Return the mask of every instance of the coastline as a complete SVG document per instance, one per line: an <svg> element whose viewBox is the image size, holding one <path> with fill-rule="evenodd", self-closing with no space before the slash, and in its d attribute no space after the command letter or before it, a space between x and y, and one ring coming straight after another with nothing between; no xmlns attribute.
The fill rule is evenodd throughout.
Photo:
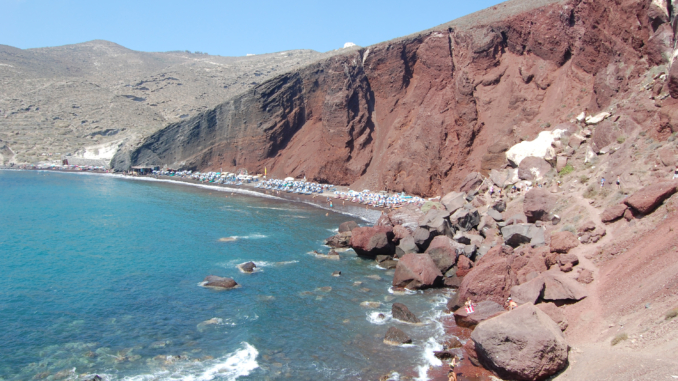
<svg viewBox="0 0 678 381"><path fill-rule="evenodd" d="M386 209L360 206L350 203L352 205L335 205L331 209L327 204L326 200L328 196L333 199L337 198L334 194L326 194L315 197L282 192L279 194L273 195L268 192L256 188L251 184L237 186L207 183L202 183L193 179L177 178L166 176L127 176L99 171L81 171L38 169L0 168L5 170L59 172L92 175L100 175L128 180L156 182L163 182L171 184L180 184L224 192L229 192L254 197L262 197L276 200L302 203L316 207L321 209L362 219L363 221L373 224ZM416 357L421 359L420 366L400 376L410 377L417 380L438 380L445 376L444 366L437 366L430 362L434 351L441 349L434 343L441 339L442 334L445 338L454 330L449 330L451 324L449 320L451 315L447 315L440 309L444 303L439 302L431 306L429 311L422 311L419 313L433 314L432 322L442 330L430 336L429 340L416 345L418 348ZM385 291L379 294L388 296L389 292ZM384 369L384 373L388 373L388 369ZM376 274L382 274L379 270Z"/></svg>
<svg viewBox="0 0 678 381"><path fill-rule="evenodd" d="M100 171L88 171L43 169L0 167L0 170L25 171L43 171L48 172L110 176L124 180L160 182L175 184L180 184L225 192L231 192L254 197L262 197L297 203L303 203L309 205L331 212L347 215L371 224L376 223L382 212L388 212L388 209L369 206L368 207L348 201L341 204L335 203L330 207L325 200L329 197L334 200L336 195L328 193L320 195L315 197L307 195L282 192L274 195L269 191L259 189L254 187L254 184L244 184L240 186L235 186L226 184L204 183L192 179L167 176L128 176L115 173Z"/></svg>

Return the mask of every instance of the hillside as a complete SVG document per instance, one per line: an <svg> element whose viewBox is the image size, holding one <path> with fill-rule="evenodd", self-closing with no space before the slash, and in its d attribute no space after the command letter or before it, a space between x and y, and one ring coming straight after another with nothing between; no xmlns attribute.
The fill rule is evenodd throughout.
<svg viewBox="0 0 678 381"><path fill-rule="evenodd" d="M107 156L109 160L122 142L134 143L173 122L179 121L210 109L230 98L251 88L275 76L328 55L309 50L299 50L243 57L224 57L184 52L153 53L137 52L111 42L98 40L74 45L23 50L0 44L0 140L16 154L13 161L18 163L60 158L62 154L71 153L89 157ZM13 156L5 154L3 162L11 160Z"/></svg>
<svg viewBox="0 0 678 381"><path fill-rule="evenodd" d="M428 196L441 195L457 186L468 173L505 166L503 150L519 141L533 139L542 129L572 120L583 111L588 115L604 110L629 115L634 123L655 134L658 128L672 128L668 82L668 62L673 50L673 34L667 10L648 0L610 2L513 0L421 33L338 55L277 77L213 109L171 125L144 141L138 149L120 153L114 165L123 170L127 165L141 163L202 170L243 167L262 173L265 166L272 175L303 177L331 183L414 193Z"/></svg>

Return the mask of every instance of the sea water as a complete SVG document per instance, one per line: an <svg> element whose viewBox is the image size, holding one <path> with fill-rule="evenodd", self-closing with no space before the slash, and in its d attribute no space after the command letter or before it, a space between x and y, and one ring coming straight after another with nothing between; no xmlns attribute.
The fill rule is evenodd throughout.
<svg viewBox="0 0 678 381"><path fill-rule="evenodd" d="M130 180L113 176L31 171L0 171L0 380L59 379L85 380L95 374L109 380L373 380L391 371L425 380L432 348L437 345L430 339L442 333L436 319L445 300L440 293L391 294L389 287L393 272L379 269L374 261L358 258L352 250L341 252L339 261L316 257L311 251L328 252L322 241L349 217L302 204L176 184ZM397 322L390 318L390 307L393 302L404 302L424 323L420 326ZM384 334L391 325L401 328L413 338L413 346L394 347L383 344ZM242 287L222 292L200 286L206 275L233 277ZM240 273L236 265L252 260L258 268L253 274ZM363 301L380 302L376 310L360 306ZM332 271L341 271L341 277L331 277Z"/></svg>

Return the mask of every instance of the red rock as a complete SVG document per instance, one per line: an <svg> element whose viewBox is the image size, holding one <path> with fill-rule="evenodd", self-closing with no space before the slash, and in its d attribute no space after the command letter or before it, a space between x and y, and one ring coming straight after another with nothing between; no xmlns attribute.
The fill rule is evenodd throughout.
<svg viewBox="0 0 678 381"><path fill-rule="evenodd" d="M643 188L636 192L631 196L624 200L625 204L633 208L637 211L643 214L647 214L651 212L665 200L676 192L676 182L673 181L669 182L662 182L650 185Z"/></svg>
<svg viewBox="0 0 678 381"><path fill-rule="evenodd" d="M589 220L588 220L582 224L577 230L580 233L588 232L592 231L596 229L596 225L593 221Z"/></svg>
<svg viewBox="0 0 678 381"><path fill-rule="evenodd" d="M405 254L398 262L392 283L394 287L405 287L411 289L416 289L429 287L434 285L443 275L437 267L434 262L428 254Z"/></svg>
<svg viewBox="0 0 678 381"><path fill-rule="evenodd" d="M670 94L672 98L677 99L678 99L678 65L672 65L669 72L668 85L668 89Z"/></svg>
<svg viewBox="0 0 678 381"><path fill-rule="evenodd" d="M463 246L454 241L450 238L446 236L436 236L431 242L426 252L431 258L442 273L446 272L457 262L458 252L459 251L463 250Z"/></svg>
<svg viewBox="0 0 678 381"><path fill-rule="evenodd" d="M558 259L558 263L562 272L567 272L572 271L573 267L577 265L579 262L579 260L577 256L573 254L561 254Z"/></svg>
<svg viewBox="0 0 678 381"><path fill-rule="evenodd" d="M477 172L469 173L463 181L460 187L460 192L467 193L477 189L483 183L483 178L481 174Z"/></svg>
<svg viewBox="0 0 678 381"><path fill-rule="evenodd" d="M619 204L607 208L600 216L603 223L609 223L621 218L624 214L628 207L623 204Z"/></svg>
<svg viewBox="0 0 678 381"><path fill-rule="evenodd" d="M577 281L584 284L589 284L594 281L593 277L593 273L589 270L587 269L583 269L579 274Z"/></svg>
<svg viewBox="0 0 678 381"><path fill-rule="evenodd" d="M555 374L567 365L569 347L563 336L560 328L550 317L532 304L524 304L511 311L480 323L472 333L471 337L475 345L476 352L479 360L485 367L495 372L504 379L521 380L542 380Z"/></svg>
<svg viewBox="0 0 678 381"><path fill-rule="evenodd" d="M518 175L520 179L532 181L541 179L552 169L551 165L544 159L539 157L530 156L523 159L520 163L518 167Z"/></svg>
<svg viewBox="0 0 678 381"><path fill-rule="evenodd" d="M215 276L210 275L205 278L203 282L204 282L204 287L207 287L219 289L230 289L238 287L238 284L231 278Z"/></svg>
<svg viewBox="0 0 678 381"><path fill-rule="evenodd" d="M338 231L339 233L350 232L354 229L359 227L357 223L354 221L348 221L341 224L340 225Z"/></svg>
<svg viewBox="0 0 678 381"><path fill-rule="evenodd" d="M672 148L668 147L663 147L658 151L658 155L660 160L664 166L670 167L674 168L676 165L676 159L675 152Z"/></svg>
<svg viewBox="0 0 678 381"><path fill-rule="evenodd" d="M408 230L412 235L418 227L418 221L424 214L419 207L413 205L409 205L396 209L388 213L389 219L394 226L400 225Z"/></svg>
<svg viewBox="0 0 678 381"><path fill-rule="evenodd" d="M457 270L456 274L459 278L464 277L469 273L473 266L473 262L467 257L464 255L462 255L458 257L457 264Z"/></svg>
<svg viewBox="0 0 678 381"><path fill-rule="evenodd" d="M540 248L530 249L525 256L527 262L522 268L517 268L515 260L512 267L516 273L519 284L522 284L534 278L540 274L548 270L546 263L545 254L549 253L549 248L545 247Z"/></svg>
<svg viewBox="0 0 678 381"><path fill-rule="evenodd" d="M406 228L401 225L397 225L393 227L394 239L394 241L399 241L406 237L411 235L411 232Z"/></svg>
<svg viewBox="0 0 678 381"><path fill-rule="evenodd" d="M392 308L392 318L402 321L410 323L420 323L420 321L404 304L400 303L393 303Z"/></svg>
<svg viewBox="0 0 678 381"><path fill-rule="evenodd" d="M673 48L673 40L674 34L670 24L666 23L659 26L653 35L649 38L647 46L647 52L648 60L654 65L661 65L669 62Z"/></svg>
<svg viewBox="0 0 678 381"><path fill-rule="evenodd" d="M459 296L461 300L465 300L470 299L475 302L490 300L503 305L510 293L511 287L517 283L516 275L511 270L511 265L513 258L513 250L507 246L498 245L493 248L479 260L475 267L465 276L459 289Z"/></svg>
<svg viewBox="0 0 678 381"><path fill-rule="evenodd" d="M635 217L633 212L631 209L627 209L624 213L623 217L628 221L630 221L634 219Z"/></svg>
<svg viewBox="0 0 678 381"><path fill-rule="evenodd" d="M620 131L611 120L607 119L596 126L596 127L593 133L592 140L593 144L592 145L594 152L598 153L603 148L613 143L617 143L617 139L622 135Z"/></svg>
<svg viewBox="0 0 678 381"><path fill-rule="evenodd" d="M351 248L355 250L358 255L365 256L369 256L373 257L377 255L393 255L395 252L395 246L392 241L394 236L392 227L380 226L378 227L361 227L353 229L350 244Z"/></svg>
<svg viewBox="0 0 678 381"><path fill-rule="evenodd" d="M455 311L462 306L463 306L464 303L459 301L458 294L459 293L454 293L453 296L449 298L446 307L448 311L453 312Z"/></svg>
<svg viewBox="0 0 678 381"><path fill-rule="evenodd" d="M467 340L467 342L462 347L464 352L466 353L469 360L474 366L479 367L481 366L478 357L475 347L475 342L472 340Z"/></svg>
<svg viewBox="0 0 678 381"><path fill-rule="evenodd" d="M512 300L519 305L523 304L528 303L536 304L540 297L544 289L544 278L538 277L522 284L512 287L510 292Z"/></svg>
<svg viewBox="0 0 678 381"><path fill-rule="evenodd" d="M568 327L568 323L564 313L562 309L558 307L553 303L540 303L535 306L548 315L559 327L561 331L565 331Z"/></svg>
<svg viewBox="0 0 678 381"><path fill-rule="evenodd" d="M533 223L539 220L544 221L550 220L549 215L552 209L554 208L556 200L553 195L543 188L533 188L525 194L523 205L523 211L529 223Z"/></svg>
<svg viewBox="0 0 678 381"><path fill-rule="evenodd" d="M460 308L454 312L454 316L456 324L461 327L472 328L481 322L505 312L505 309L499 304L492 301L483 301L474 305L474 313L467 313L465 307Z"/></svg>
<svg viewBox="0 0 678 381"><path fill-rule="evenodd" d="M577 301L587 297L588 293L586 288L573 279L560 272L549 271L541 275L544 280L545 287L543 295L543 300L556 301L573 300Z"/></svg>
<svg viewBox="0 0 678 381"><path fill-rule="evenodd" d="M580 244L576 236L572 233L568 231L562 231L551 234L550 248L552 252L562 253L566 253Z"/></svg>
<svg viewBox="0 0 678 381"><path fill-rule="evenodd" d="M556 161L556 171L559 172L564 168L567 166L568 161L568 157L563 155L558 155Z"/></svg>
<svg viewBox="0 0 678 381"><path fill-rule="evenodd" d="M451 192L444 196L441 200L441 202L445 207L448 212L453 213L457 210L461 208L466 202L466 194L462 192Z"/></svg>
<svg viewBox="0 0 678 381"><path fill-rule="evenodd" d="M393 227L393 225L388 216L386 213L382 212L382 213L377 221L374 225L374 227Z"/></svg>
<svg viewBox="0 0 678 381"><path fill-rule="evenodd" d="M406 334L401 330L395 327L390 327L387 331L384 339L384 343L389 345L398 346L404 344L412 344L412 339Z"/></svg>

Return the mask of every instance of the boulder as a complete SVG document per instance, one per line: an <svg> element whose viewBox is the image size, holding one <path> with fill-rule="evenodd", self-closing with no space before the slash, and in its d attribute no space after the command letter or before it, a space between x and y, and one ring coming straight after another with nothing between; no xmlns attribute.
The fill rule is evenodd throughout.
<svg viewBox="0 0 678 381"><path fill-rule="evenodd" d="M585 138L577 134L573 134L569 139L568 145L575 150L579 148L581 144L585 141Z"/></svg>
<svg viewBox="0 0 678 381"><path fill-rule="evenodd" d="M596 229L596 225L593 221L589 220L586 220L582 225L581 224L577 230L578 233L581 233L590 232Z"/></svg>
<svg viewBox="0 0 678 381"><path fill-rule="evenodd" d="M458 289L460 286L463 278L461 278L456 275L457 268L455 267L454 267L448 271L448 273L454 271L455 275L450 276L443 279L443 283L444 287L456 289Z"/></svg>
<svg viewBox="0 0 678 381"><path fill-rule="evenodd" d="M451 192L444 196L441 200L441 202L445 207L448 212L453 213L457 210L463 207L466 201L466 194L462 192Z"/></svg>
<svg viewBox="0 0 678 381"><path fill-rule="evenodd" d="M450 215L449 211L435 209L433 208L428 211L426 215L422 217L419 221L419 226L426 228L430 231L434 232L440 235L449 234L450 232L450 227L447 219Z"/></svg>
<svg viewBox="0 0 678 381"><path fill-rule="evenodd" d="M381 263L385 261L392 260L393 258L393 256L387 255L378 255L375 257L375 261L378 263Z"/></svg>
<svg viewBox="0 0 678 381"><path fill-rule="evenodd" d="M539 157L530 156L523 159L518 167L518 175L521 180L525 180L534 181L542 179L552 168L550 164L544 159Z"/></svg>
<svg viewBox="0 0 678 381"><path fill-rule="evenodd" d="M478 248L479 247L474 244L469 244L471 245L464 245L463 252L463 256L467 257L471 261L475 260Z"/></svg>
<svg viewBox="0 0 678 381"><path fill-rule="evenodd" d="M398 242L408 236L411 236L412 232L411 233L408 229L401 225L397 225L393 227L394 238L393 238L395 242Z"/></svg>
<svg viewBox="0 0 678 381"><path fill-rule="evenodd" d="M382 212L376 223L375 222L374 227L393 227L393 224L387 214L382 211Z"/></svg>
<svg viewBox="0 0 678 381"><path fill-rule="evenodd" d="M347 221L345 222L340 224L339 227L338 232L341 233L346 232L350 232L354 229L359 227L359 225L354 221Z"/></svg>
<svg viewBox="0 0 678 381"><path fill-rule="evenodd" d="M528 220L526 221L533 223L539 220L544 221L549 221L550 217L549 215L555 206L556 200L554 196L544 188L533 188L525 194L523 205L523 211Z"/></svg>
<svg viewBox="0 0 678 381"><path fill-rule="evenodd" d="M492 182L492 183L501 188L508 184L507 183L509 178L509 174L508 170L500 170L492 169L489 174L489 177Z"/></svg>
<svg viewBox="0 0 678 381"><path fill-rule="evenodd" d="M512 247L517 247L523 244L528 244L528 243L534 247L539 246L544 244L544 233L543 229L539 228L532 224L524 224L517 224L506 226L501 229L502 235L506 244Z"/></svg>
<svg viewBox="0 0 678 381"><path fill-rule="evenodd" d="M523 160L528 157L538 157L550 162L555 156L555 151L551 144L562 135L563 131L561 130L556 130L552 131L542 131L535 140L529 141L524 141L510 148L506 154L507 158L512 165L518 167Z"/></svg>
<svg viewBox="0 0 678 381"><path fill-rule="evenodd" d="M501 378L515 380L542 380L555 374L567 366L568 354L569 347L563 336L560 328L550 317L532 304L524 304L511 311L480 323L472 333L471 337L475 345L475 351L481 364L497 373Z"/></svg>
<svg viewBox="0 0 678 381"><path fill-rule="evenodd" d="M240 271L244 273L252 273L256 267L256 265L252 262L247 262L237 266Z"/></svg>
<svg viewBox="0 0 678 381"><path fill-rule="evenodd" d="M508 218L503 225L499 225L502 226L507 226L515 224L523 224L527 223L527 218L522 214L517 214Z"/></svg>
<svg viewBox="0 0 678 381"><path fill-rule="evenodd" d="M579 241L576 236L572 233L568 231L561 231L559 232L554 232L551 236L550 248L552 252L563 253L568 253L572 249L579 245Z"/></svg>
<svg viewBox="0 0 678 381"><path fill-rule="evenodd" d="M609 120L606 120L598 125L594 131L592 136L591 143L592 149L597 153L601 152L602 149L608 146L613 143L617 143L617 139L621 136L621 132L619 128L617 128L613 122Z"/></svg>
<svg viewBox="0 0 678 381"><path fill-rule="evenodd" d="M551 301L564 301L571 300L578 301L587 297L588 293L585 287L583 286L575 280L568 277L563 273L558 271L549 271L540 275L544 281L544 288L543 299Z"/></svg>
<svg viewBox="0 0 678 381"><path fill-rule="evenodd" d="M487 210L487 215L493 218L494 220L499 222L504 220L502 213L492 208L491 208Z"/></svg>
<svg viewBox="0 0 678 381"><path fill-rule="evenodd" d="M418 248L420 253L426 251L432 240L438 233L432 232L426 228L419 227L414 231L413 238L414 242Z"/></svg>
<svg viewBox="0 0 678 381"><path fill-rule="evenodd" d="M518 269L515 270L517 275L518 282L521 284L525 283L535 278L540 274L548 270L544 255L549 252L549 248L543 246L542 248L530 249L522 258L526 263ZM516 268L517 263L514 262L513 267Z"/></svg>
<svg viewBox="0 0 678 381"><path fill-rule="evenodd" d="M678 99L678 65L671 65L671 67L669 71L668 86L669 93L673 99Z"/></svg>
<svg viewBox="0 0 678 381"><path fill-rule="evenodd" d="M393 229L390 227L379 226L381 227L361 227L353 229L350 244L351 248L360 256L367 256L374 257L379 254L388 255L393 255L395 252L395 246L392 241L393 237Z"/></svg>
<svg viewBox="0 0 678 381"><path fill-rule="evenodd" d="M601 214L600 218L603 223L609 223L621 218L624 214L628 207L624 204L619 204L609 207Z"/></svg>
<svg viewBox="0 0 678 381"><path fill-rule="evenodd" d="M341 275L341 271L334 271L332 274L332 276L336 277L340 277Z"/></svg>
<svg viewBox="0 0 678 381"><path fill-rule="evenodd" d="M456 293L451 297L449 298L447 302L446 307L448 311L453 312L460 308L463 304L463 303L464 302L460 303L458 295L458 293Z"/></svg>
<svg viewBox="0 0 678 381"><path fill-rule="evenodd" d="M481 174L477 172L469 173L463 181L460 187L460 192L468 193L477 189L482 184L483 178Z"/></svg>
<svg viewBox="0 0 678 381"><path fill-rule="evenodd" d="M463 251L463 246L446 236L438 236L433 239L426 252L434 262L439 270L444 273L456 264L459 252Z"/></svg>
<svg viewBox="0 0 678 381"><path fill-rule="evenodd" d="M392 306L392 318L405 322L416 324L421 322L404 304L400 303L394 303Z"/></svg>
<svg viewBox="0 0 678 381"><path fill-rule="evenodd" d="M544 289L544 278L538 277L520 285L514 286L511 289L511 298L519 305L527 303L536 304L541 296Z"/></svg>
<svg viewBox="0 0 678 381"><path fill-rule="evenodd" d="M477 210L469 210L465 208L460 208L455 213L450 216L450 222L452 226L455 230L468 231L473 229L477 227L480 223L481 217Z"/></svg>
<svg viewBox="0 0 678 381"><path fill-rule="evenodd" d="M561 254L558 259L558 263L561 271L566 272L572 271L573 267L579 264L579 260L577 256L574 254Z"/></svg>
<svg viewBox="0 0 678 381"><path fill-rule="evenodd" d="M395 327L390 327L387 332L384 339L384 343L390 345L397 346L405 344L412 344L412 339L406 334L401 330Z"/></svg>
<svg viewBox="0 0 678 381"><path fill-rule="evenodd" d="M418 289L433 286L442 276L441 272L428 254L407 254L398 261L392 284L395 287L405 287L409 289Z"/></svg>
<svg viewBox="0 0 678 381"><path fill-rule="evenodd" d="M491 208L501 213L503 213L506 209L506 203L505 199L502 198L494 202Z"/></svg>
<svg viewBox="0 0 678 381"><path fill-rule="evenodd" d="M457 326L469 328L473 328L481 322L491 318L497 315L505 312L505 309L498 303L491 301L483 301L474 305L474 313L468 313L465 308L459 308L454 312L454 316Z"/></svg>
<svg viewBox="0 0 678 381"><path fill-rule="evenodd" d="M457 261L457 269L456 273L457 277L463 278L464 277L470 272L473 266L473 262L466 256L464 255L459 257Z"/></svg>
<svg viewBox="0 0 678 381"><path fill-rule="evenodd" d="M556 165L556 171L559 172L567 166L568 161L568 157L564 155L559 155L557 156Z"/></svg>
<svg viewBox="0 0 678 381"><path fill-rule="evenodd" d="M590 270L586 269L583 269L579 274L577 280L579 282L585 284L589 284L594 281L593 277L593 273Z"/></svg>
<svg viewBox="0 0 678 381"><path fill-rule="evenodd" d="M325 240L325 245L326 245L332 248L346 248L350 247L350 243L352 234L351 232L342 232Z"/></svg>
<svg viewBox="0 0 678 381"><path fill-rule="evenodd" d="M418 253L419 251L414 239L412 236L408 236L402 239L401 239L396 249L395 253L396 257L400 258L407 254L414 253Z"/></svg>
<svg viewBox="0 0 678 381"><path fill-rule="evenodd" d="M388 217L391 222L393 226L400 225L404 227L412 234L418 227L418 221L424 214L418 206L411 204L409 204L402 207L389 212Z"/></svg>
<svg viewBox="0 0 678 381"><path fill-rule="evenodd" d="M585 123L589 125L595 125L601 122L607 118L611 116L611 114L607 112L602 112L593 116L590 115L585 118Z"/></svg>
<svg viewBox="0 0 678 381"><path fill-rule="evenodd" d="M489 300L499 303L504 303L510 294L510 290L517 282L515 274L511 270L511 265L513 258L513 249L509 246L498 245L491 249L483 256L463 279L459 288L459 295L460 299L465 301L469 299L475 302Z"/></svg>
<svg viewBox="0 0 678 381"><path fill-rule="evenodd" d="M658 152L658 156L663 165L669 167L675 167L676 165L676 160L675 151L670 147L662 147Z"/></svg>
<svg viewBox="0 0 678 381"><path fill-rule="evenodd" d="M562 309L555 304L550 302L551 303L541 303L535 306L543 312L547 314L559 327L561 331L565 331L568 326L568 322Z"/></svg>
<svg viewBox="0 0 678 381"><path fill-rule="evenodd" d="M212 288L221 289L231 289L240 286L231 278L215 276L210 275L205 278L203 282L203 286Z"/></svg>
<svg viewBox="0 0 678 381"><path fill-rule="evenodd" d="M677 183L673 181L667 181L654 184L645 187L636 192L631 196L625 199L624 203L642 214L647 214L651 212L665 200L676 192L676 187Z"/></svg>

